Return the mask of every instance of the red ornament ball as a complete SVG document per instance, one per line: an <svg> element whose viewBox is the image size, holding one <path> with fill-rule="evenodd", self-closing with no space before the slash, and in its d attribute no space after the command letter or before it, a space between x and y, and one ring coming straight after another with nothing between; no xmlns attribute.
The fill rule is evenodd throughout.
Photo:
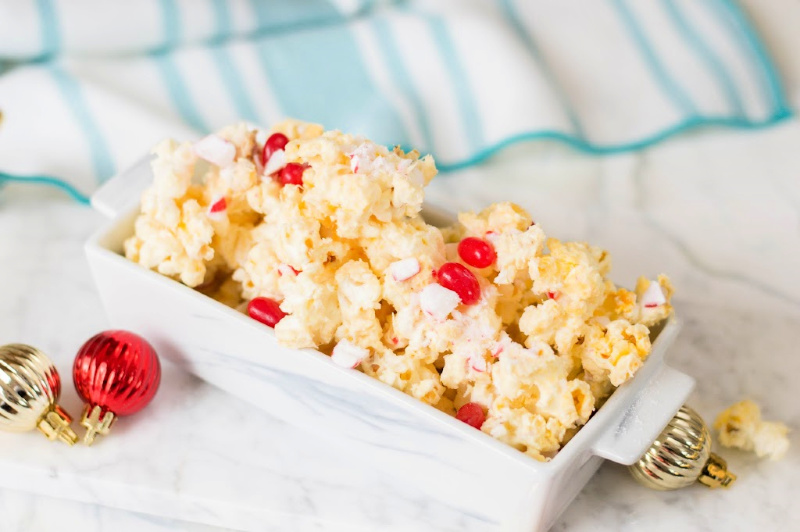
<svg viewBox="0 0 800 532"><path fill-rule="evenodd" d="M98 406L105 412L111 412L117 416L131 415L141 410L152 400L160 384L161 372L160 362L154 349L147 341L134 333L122 330L103 331L89 339L79 350L73 365L73 380L77 391L82 400L93 407Z"/></svg>
<svg viewBox="0 0 800 532"><path fill-rule="evenodd" d="M287 315L280 309L279 303L269 298L263 297L256 297L248 303L247 310L250 317L273 328Z"/></svg>
<svg viewBox="0 0 800 532"><path fill-rule="evenodd" d="M449 262L442 265L439 269L436 274L437 279L440 285L457 293L464 304L469 305L475 304L479 301L481 293L479 282L473 273L467 268L460 263Z"/></svg>
<svg viewBox="0 0 800 532"><path fill-rule="evenodd" d="M482 406L477 403L471 402L463 405L458 411L456 415L456 418L465 423L477 429L480 429L485 421L486 417Z"/></svg>
<svg viewBox="0 0 800 532"><path fill-rule="evenodd" d="M496 260L496 253L491 244L485 240L474 237L468 237L461 240L458 246L458 253L460 258L467 264L476 268L485 268L491 266Z"/></svg>

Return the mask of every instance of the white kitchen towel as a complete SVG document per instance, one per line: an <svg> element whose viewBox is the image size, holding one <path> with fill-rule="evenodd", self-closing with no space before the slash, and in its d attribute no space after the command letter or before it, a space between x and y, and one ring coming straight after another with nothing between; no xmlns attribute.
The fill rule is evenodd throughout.
<svg viewBox="0 0 800 532"><path fill-rule="evenodd" d="M266 126L287 116L365 135L388 145L412 146L435 155L440 169L446 171L478 163L512 143L538 139L558 140L582 151L599 154L639 149L678 133L703 126L751 128L766 127L791 115L779 78L764 46L735 0L428 0L385 2L355 0L0 0L0 108L5 116L0 128L0 182L20 180L58 185L83 202L92 189L144 153L153 144L165 136L192 138L240 119Z"/></svg>

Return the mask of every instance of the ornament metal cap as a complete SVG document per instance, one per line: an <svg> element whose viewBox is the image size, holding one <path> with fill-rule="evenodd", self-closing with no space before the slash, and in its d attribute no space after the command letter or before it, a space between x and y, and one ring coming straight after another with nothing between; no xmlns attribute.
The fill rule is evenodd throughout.
<svg viewBox="0 0 800 532"><path fill-rule="evenodd" d="M88 446L92 445L97 435L107 436L116 418L113 412L107 411L103 414L103 409L99 406L92 406L87 404L84 409L81 420L81 425L87 429L83 439L83 443Z"/></svg>
<svg viewBox="0 0 800 532"><path fill-rule="evenodd" d="M707 426L697 412L684 405L666 426L647 452L636 463L628 467L635 479L642 484L653 489L662 490L672 490L682 488L699 482L711 488L728 487L736 480L736 476L727 470L727 465L724 459L711 452L712 440Z"/></svg>
<svg viewBox="0 0 800 532"><path fill-rule="evenodd" d="M46 412L40 420L37 425L38 430L44 434L50 440L59 440L70 445L74 445L78 439L77 435L70 426L72 419L59 405L54 405L50 410Z"/></svg>

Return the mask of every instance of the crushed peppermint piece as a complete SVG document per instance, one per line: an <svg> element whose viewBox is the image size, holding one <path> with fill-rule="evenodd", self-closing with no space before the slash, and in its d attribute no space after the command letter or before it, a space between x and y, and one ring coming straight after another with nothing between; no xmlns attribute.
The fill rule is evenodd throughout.
<svg viewBox="0 0 800 532"><path fill-rule="evenodd" d="M492 244L496 244L500 237L500 236L501 235L494 231L489 230L485 234L485 239Z"/></svg>
<svg viewBox="0 0 800 532"><path fill-rule="evenodd" d="M350 166L353 173L358 173L360 169L365 172L370 170L372 165L375 162L376 156L375 144L365 142L361 144L349 155L351 160Z"/></svg>
<svg viewBox="0 0 800 532"><path fill-rule="evenodd" d="M249 302L247 308L248 315L254 319L273 328L287 315L282 310L278 302L272 299L264 297L256 297Z"/></svg>
<svg viewBox="0 0 800 532"><path fill-rule="evenodd" d="M279 264L277 268L279 275L286 275L295 276L299 274L299 270L298 270L287 264L283 263Z"/></svg>
<svg viewBox="0 0 800 532"><path fill-rule="evenodd" d="M368 350L358 346L346 339L343 339L335 346L332 352L331 358L333 362L340 366L352 369L356 368L369 354Z"/></svg>
<svg viewBox="0 0 800 532"><path fill-rule="evenodd" d="M477 355L470 357L470 366L474 371L479 372L485 372L487 368L487 364L483 356Z"/></svg>
<svg viewBox="0 0 800 532"><path fill-rule="evenodd" d="M394 280L400 282L411 278L420 272L420 264L417 258L412 257L393 262L389 267L391 274Z"/></svg>
<svg viewBox="0 0 800 532"><path fill-rule="evenodd" d="M218 215L226 211L227 207L227 202L224 196L213 201L209 208L209 215Z"/></svg>
<svg viewBox="0 0 800 532"><path fill-rule="evenodd" d="M425 287L420 294L420 305L423 310L438 320L445 320L452 311L457 307L461 300L460 296L455 292L438 284L434 283Z"/></svg>
<svg viewBox="0 0 800 532"><path fill-rule="evenodd" d="M236 155L236 148L234 144L214 134L205 137L194 144L194 150L197 156L213 164L222 168L232 165Z"/></svg>
<svg viewBox="0 0 800 532"><path fill-rule="evenodd" d="M287 162L285 152L283 149L278 149L272 153L266 164L264 168L264 175L269 176L273 175L281 170L286 166Z"/></svg>
<svg viewBox="0 0 800 532"><path fill-rule="evenodd" d="M666 303L666 298L658 282L651 282L642 296L641 303L644 308L654 308Z"/></svg>

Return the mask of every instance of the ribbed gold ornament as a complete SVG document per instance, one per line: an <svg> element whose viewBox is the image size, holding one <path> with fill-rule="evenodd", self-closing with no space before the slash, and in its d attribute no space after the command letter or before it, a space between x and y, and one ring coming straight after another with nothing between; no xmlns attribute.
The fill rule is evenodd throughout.
<svg viewBox="0 0 800 532"><path fill-rule="evenodd" d="M647 452L633 465L628 467L636 480L648 487L659 490L672 490L682 488L699 482L711 488L728 487L736 480L736 476L727 471L727 464L722 458L711 452L712 439L704 420L692 409L684 405L667 425Z"/></svg>
<svg viewBox="0 0 800 532"><path fill-rule="evenodd" d="M23 432L37 428L51 440L58 439L72 446L77 440L77 435L70 427L71 417L56 403L60 394L60 378L54 365L46 355L34 347L22 344L0 345L0 429L12 432Z"/></svg>

